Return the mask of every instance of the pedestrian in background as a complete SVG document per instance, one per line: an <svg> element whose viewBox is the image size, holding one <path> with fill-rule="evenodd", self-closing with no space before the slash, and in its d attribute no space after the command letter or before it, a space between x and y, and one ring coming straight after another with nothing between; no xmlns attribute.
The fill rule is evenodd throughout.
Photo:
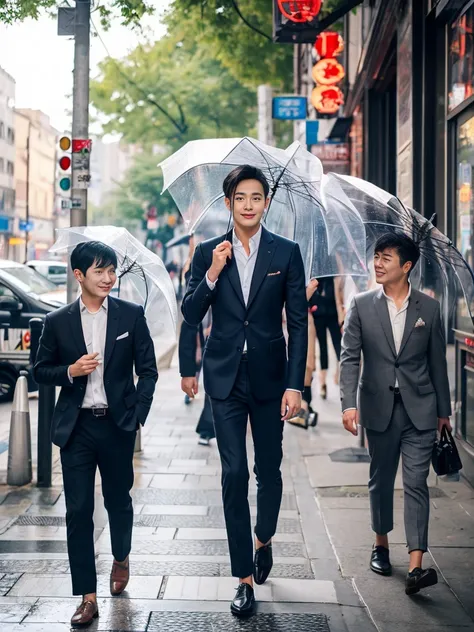
<svg viewBox="0 0 474 632"><path fill-rule="evenodd" d="M146 323L143 307L109 296L116 281L117 256L114 250L101 242L80 243L71 254L71 266L81 289L81 296L73 303L47 315L34 369L34 378L37 383L61 387L52 422L52 440L60 449L66 507L67 540L73 595L82 595L82 602L70 620L73 627L88 626L98 615L93 516L96 469L100 470L105 507L108 512L112 550L114 557L110 579L111 595L120 595L129 581L129 556L132 538L133 508L130 493L134 481L133 456L137 428L144 424L149 412L158 376L153 342ZM134 385L134 369L138 377L138 384Z"/></svg>
<svg viewBox="0 0 474 632"><path fill-rule="evenodd" d="M344 428L357 436L357 423L361 424L366 430L371 460L369 490L373 531L376 535L370 561L371 570L381 575L390 575L392 570L389 555L388 533L393 529L393 499L395 479L401 454L403 473L405 529L409 554L409 564L405 592L410 595L437 583L437 574L434 568L422 569L422 558L428 547L429 495L427 481L437 429L441 431L444 425L450 430L451 405L446 356L446 344L441 321L440 306L436 300L412 288L409 281L409 275L419 259L419 248L410 238L402 234L388 233L380 238L375 245L374 266L377 281L383 288L354 296L346 319L342 344L341 377L341 396ZM360 381L361 353L364 359Z"/></svg>
<svg viewBox="0 0 474 632"><path fill-rule="evenodd" d="M342 277L324 277L319 280L318 286L310 301L310 308L313 315L317 339L319 344L320 366L319 384L320 388L320 394L323 399L327 399L327 373L329 365L327 335L329 331L337 360L337 364L334 375L334 383L339 384L339 366L341 346L342 328L344 321L344 309L342 283Z"/></svg>

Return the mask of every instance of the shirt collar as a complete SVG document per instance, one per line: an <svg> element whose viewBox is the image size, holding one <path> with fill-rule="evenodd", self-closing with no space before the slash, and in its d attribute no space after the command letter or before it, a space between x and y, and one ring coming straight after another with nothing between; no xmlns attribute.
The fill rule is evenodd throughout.
<svg viewBox="0 0 474 632"><path fill-rule="evenodd" d="M85 312L86 311L89 313L94 313L89 311L83 302L82 297L82 295L79 299L80 303L80 309L81 313ZM103 309L107 314L108 306L108 297L106 297L99 311L100 312ZM98 313L98 312L94 312L97 313Z"/></svg>
<svg viewBox="0 0 474 632"><path fill-rule="evenodd" d="M412 291L412 286L409 280L408 285L409 285L409 289L406 297L402 307L403 307L408 304ZM392 303L395 303L395 301L385 293L383 286L382 288L382 293L386 300Z"/></svg>
<svg viewBox="0 0 474 632"><path fill-rule="evenodd" d="M250 239L251 249L250 247L251 253L258 249L260 242L262 234L262 226L260 223L259 229L255 235ZM233 234L233 247L243 247L242 243L237 236L234 229Z"/></svg>

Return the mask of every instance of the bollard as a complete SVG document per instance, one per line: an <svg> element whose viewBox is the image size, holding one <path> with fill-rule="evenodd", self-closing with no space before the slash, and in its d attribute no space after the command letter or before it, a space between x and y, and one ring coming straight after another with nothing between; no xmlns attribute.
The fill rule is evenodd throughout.
<svg viewBox="0 0 474 632"><path fill-rule="evenodd" d="M141 425L138 430L136 435L136 439L134 448L134 452L139 452L142 450L141 443Z"/></svg>
<svg viewBox="0 0 474 632"><path fill-rule="evenodd" d="M52 419L54 411L56 396L56 387L48 385L39 385L38 412L37 460L38 458L37 477L37 487L50 487L52 482L52 453L51 430ZM30 330L30 362L32 367L36 361L37 352L39 347L39 343L43 328L43 320L39 318L34 318L29 320Z"/></svg>
<svg viewBox="0 0 474 632"><path fill-rule="evenodd" d="M29 404L28 397L28 382L27 378L28 374L26 371L21 371L15 387L14 398L12 408L9 440L7 484L13 486L20 486L25 485L31 482L32 476L31 438Z"/></svg>

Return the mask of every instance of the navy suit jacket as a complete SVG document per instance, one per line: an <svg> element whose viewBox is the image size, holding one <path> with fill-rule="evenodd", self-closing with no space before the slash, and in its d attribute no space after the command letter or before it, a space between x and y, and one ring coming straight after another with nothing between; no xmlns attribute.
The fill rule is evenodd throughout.
<svg viewBox="0 0 474 632"><path fill-rule="evenodd" d="M296 243L263 229L247 306L244 301L237 265L234 256L230 259L218 278L215 289L209 289L205 276L211 265L214 248L224 240L225 236L209 240L198 245L193 258L191 279L182 304L183 317L191 325L196 325L204 318L208 309L212 307L212 329L206 343L203 358L204 389L211 398L223 400L230 395L237 375L245 340L247 344L249 379L253 396L260 400L279 399L287 388L303 391L307 351L307 308L304 267L299 247ZM285 307L289 338L287 347L282 327L282 313ZM232 241L232 233L226 237Z"/></svg>
<svg viewBox="0 0 474 632"><path fill-rule="evenodd" d="M138 423L144 424L150 409L158 375L153 342L148 329L143 308L136 304L108 297L107 328L104 361L104 384L111 417L120 428L127 431L137 430ZM85 394L88 378L86 376L74 378L72 385L68 376L68 368L87 352L83 334L79 302L79 298L75 302L48 314L46 318L34 369L34 378L37 383L62 387L53 416L52 441L61 448L65 446L75 426ZM136 389L134 383L134 367L139 379ZM116 340L119 336L128 332L128 336Z"/></svg>

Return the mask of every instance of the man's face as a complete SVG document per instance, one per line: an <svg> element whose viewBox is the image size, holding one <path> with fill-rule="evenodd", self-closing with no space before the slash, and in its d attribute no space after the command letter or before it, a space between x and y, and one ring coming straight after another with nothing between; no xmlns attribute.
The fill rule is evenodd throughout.
<svg viewBox="0 0 474 632"><path fill-rule="evenodd" d="M80 281L83 291L96 298L104 298L108 296L116 282L117 276L115 268L113 265L103 268L96 267L95 262L87 271L85 276L78 270L75 271L76 278Z"/></svg>
<svg viewBox="0 0 474 632"><path fill-rule="evenodd" d="M396 249L392 248L386 248L385 250L375 253L374 258L374 266L377 283L384 285L399 282L407 275L412 266L411 262L406 262L402 267L399 255Z"/></svg>
<svg viewBox="0 0 474 632"><path fill-rule="evenodd" d="M262 184L258 180L250 179L241 181L237 186L234 196L233 213L233 217L235 226L246 230L257 227L260 223L268 202L265 197ZM225 200L227 208L231 210L232 206L230 201L227 197Z"/></svg>

